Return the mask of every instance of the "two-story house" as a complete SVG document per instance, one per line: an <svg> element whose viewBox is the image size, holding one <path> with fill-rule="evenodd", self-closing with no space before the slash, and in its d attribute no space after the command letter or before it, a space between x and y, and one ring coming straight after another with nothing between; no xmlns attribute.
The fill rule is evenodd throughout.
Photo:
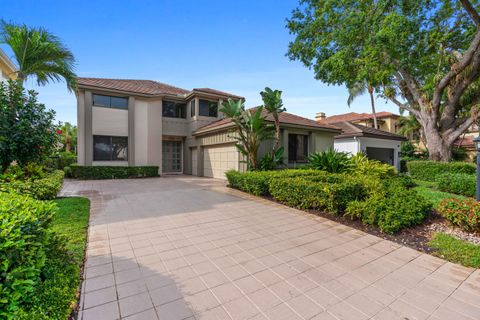
<svg viewBox="0 0 480 320"><path fill-rule="evenodd" d="M208 88L200 88L188 90L150 80L133 80L86 78L79 78L77 92L78 146L78 164L83 165L127 165L131 166L156 165L160 167L160 174L169 174L180 173L219 178L224 178L224 173L231 169L244 170L245 166L231 136L233 124L230 120L224 118L219 110L223 101L230 99L242 99L244 97ZM340 128L283 112L280 118L281 126L281 143L285 148L285 162L292 166L306 162L306 158L309 153L324 150L333 147L333 137L341 132ZM261 155L270 150L273 142L269 141L262 146Z"/></svg>

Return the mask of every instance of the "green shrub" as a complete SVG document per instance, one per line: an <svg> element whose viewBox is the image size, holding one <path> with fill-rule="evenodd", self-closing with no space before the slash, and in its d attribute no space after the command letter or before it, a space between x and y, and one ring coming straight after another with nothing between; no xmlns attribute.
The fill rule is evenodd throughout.
<svg viewBox="0 0 480 320"><path fill-rule="evenodd" d="M350 201L361 199L366 195L366 191L362 183L346 176L328 175L323 176L271 179L269 185L269 192L275 199L290 206L305 209L323 209L336 214L343 212Z"/></svg>
<svg viewBox="0 0 480 320"><path fill-rule="evenodd" d="M469 199L447 198L440 202L437 207L437 211L443 216L452 224L470 232L475 232L480 231L480 203L473 199Z"/></svg>
<svg viewBox="0 0 480 320"><path fill-rule="evenodd" d="M438 184L438 188L440 191L472 197L474 197L476 193L476 176L474 175L462 173L454 174L450 173L446 173L438 176L437 180Z"/></svg>
<svg viewBox="0 0 480 320"><path fill-rule="evenodd" d="M70 165L72 178L83 179L120 179L133 178L156 177L158 176L158 166L92 166Z"/></svg>
<svg viewBox="0 0 480 320"><path fill-rule="evenodd" d="M343 172L347 170L350 162L350 160L347 153L334 151L336 150L328 149L330 150L310 154L307 159L308 161L308 167L312 169L323 170L332 173L339 173Z"/></svg>
<svg viewBox="0 0 480 320"><path fill-rule="evenodd" d="M392 177L396 175L396 169L391 165L380 162L380 161L368 159L367 156L362 153L358 153L357 155L352 156L349 160L348 168L348 172L355 174L372 176L380 178L385 178Z"/></svg>
<svg viewBox="0 0 480 320"><path fill-rule="evenodd" d="M356 201L349 203L346 209L345 214L355 219L359 219L365 224L377 226L385 233L392 234L404 228L421 223L424 219L431 209L431 204L414 190L406 187L404 182L400 179L388 179L383 185L383 192L377 192L363 201Z"/></svg>
<svg viewBox="0 0 480 320"><path fill-rule="evenodd" d="M64 172L59 170L54 171L54 172L46 174L43 178L37 179L30 178L25 180L15 180L8 182L0 182L0 191L4 192L24 194L25 195L29 195L36 199L41 200L50 200L55 199L58 193L61 189L64 176Z"/></svg>
<svg viewBox="0 0 480 320"><path fill-rule="evenodd" d="M226 176L230 187L244 191L258 196L263 195L269 195L269 181L272 179L277 179L293 177L307 177L319 176L327 174L326 172L317 170L312 170L286 169L288 170L266 171L251 171L243 173L233 170L227 171Z"/></svg>
<svg viewBox="0 0 480 320"><path fill-rule="evenodd" d="M56 207L53 203L34 200L30 197L14 194L0 193L0 311L0 319L13 319L16 311L34 289L35 285L39 280L39 275L45 263L46 255L45 246L49 243L50 234L48 228Z"/></svg>
<svg viewBox="0 0 480 320"><path fill-rule="evenodd" d="M475 165L471 163L459 162L445 162L423 161L411 161L407 163L408 171L413 178L416 179L428 181L436 181L439 176L446 173L456 173L475 174L476 169Z"/></svg>
<svg viewBox="0 0 480 320"><path fill-rule="evenodd" d="M66 167L68 167L74 164L76 164L77 160L77 157L75 153L67 152L61 152L57 154L52 156L48 159L47 159L45 164L47 168L55 169L58 170L62 170Z"/></svg>

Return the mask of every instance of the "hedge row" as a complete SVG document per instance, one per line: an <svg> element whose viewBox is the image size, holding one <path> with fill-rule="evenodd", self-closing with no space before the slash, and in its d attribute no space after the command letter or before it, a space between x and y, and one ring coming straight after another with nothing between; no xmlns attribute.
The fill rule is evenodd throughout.
<svg viewBox="0 0 480 320"><path fill-rule="evenodd" d="M64 176L64 171L57 170L50 173L45 174L44 178L36 179L31 178L24 180L15 180L8 182L0 182L0 191L4 192L13 193L17 193L27 195L39 200L50 200L55 199L57 195L61 190Z"/></svg>
<svg viewBox="0 0 480 320"><path fill-rule="evenodd" d="M476 169L475 165L471 163L461 162L445 162L423 161L408 161L407 164L408 171L411 176L416 179L427 181L431 181L435 182L440 175L449 173L454 174L462 173L465 174L475 174Z"/></svg>
<svg viewBox="0 0 480 320"><path fill-rule="evenodd" d="M38 282L41 270L45 263L47 246L50 240L51 235L48 229L55 211L55 205L50 202L38 201L26 196L1 192L0 197L0 311L0 319L12 319L20 304L25 301Z"/></svg>
<svg viewBox="0 0 480 320"><path fill-rule="evenodd" d="M116 179L135 178L154 177L158 176L158 172L159 168L158 166L90 166L72 165L66 169L67 175L77 179L87 179L91 180L98 179Z"/></svg>
<svg viewBox="0 0 480 320"><path fill-rule="evenodd" d="M471 197L474 197L476 193L476 176L474 175L462 173L458 173L456 174L442 174L437 177L438 189L442 191Z"/></svg>
<svg viewBox="0 0 480 320"><path fill-rule="evenodd" d="M363 223L378 226L383 232L394 233L401 229L421 222L431 210L431 206L429 202L411 188L413 184L410 178L399 176L386 177L381 178L376 175L369 176L354 174L333 174L318 170L282 170L278 171L254 172L241 173L234 171L229 171L226 175L230 186L256 195L271 196L275 199L287 205L304 209L311 209L324 210L333 214L344 214L354 219L360 219Z"/></svg>

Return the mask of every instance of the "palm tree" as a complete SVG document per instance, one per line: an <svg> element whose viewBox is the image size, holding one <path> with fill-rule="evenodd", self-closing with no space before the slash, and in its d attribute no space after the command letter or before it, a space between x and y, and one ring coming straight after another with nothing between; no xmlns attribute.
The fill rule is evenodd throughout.
<svg viewBox="0 0 480 320"><path fill-rule="evenodd" d="M404 116L400 117L397 121L398 127L399 125L398 133L410 139L411 139L414 134L418 135L420 142L424 143L425 145L425 141L422 127L415 116L411 114L407 115L409 116Z"/></svg>
<svg viewBox="0 0 480 320"><path fill-rule="evenodd" d="M68 90L71 91L76 88L76 75L74 72L75 59L72 53L62 42L59 38L42 28L31 28L24 25L18 25L6 22L2 20L0 23L0 43L4 43L10 46L13 52L18 68L17 75L18 79L22 84L28 77L35 77L38 85L44 85L51 81L59 81L63 78L67 85Z"/></svg>
<svg viewBox="0 0 480 320"><path fill-rule="evenodd" d="M61 135L62 139L62 143L64 144L66 152L70 152L73 148L74 151L76 147L77 133L77 126L73 126L68 122L66 122L61 125L60 130L62 131Z"/></svg>
<svg viewBox="0 0 480 320"><path fill-rule="evenodd" d="M374 96L373 94L374 92L374 87L367 81L362 81L354 83L351 87L347 87L349 94L349 96L347 102L349 108L354 99L368 91L370 97L372 113L374 122L374 129L378 129L377 117L376 116Z"/></svg>
<svg viewBox="0 0 480 320"><path fill-rule="evenodd" d="M281 97L282 91L278 90L273 90L268 87L266 87L264 91L260 92L264 105L265 109L271 114L274 120L275 132L275 143L273 148L274 152L278 147L280 142L280 127L279 114L287 110L283 106L283 102Z"/></svg>
<svg viewBox="0 0 480 320"><path fill-rule="evenodd" d="M231 137L237 141L236 146L240 153L246 157L247 161L248 170L257 170L259 166L258 155L258 151L262 142L273 138L273 127L268 124L263 113L264 107L260 106L253 109L245 110L244 102L240 100L236 101L229 99L223 103L220 111L233 121L236 127Z"/></svg>

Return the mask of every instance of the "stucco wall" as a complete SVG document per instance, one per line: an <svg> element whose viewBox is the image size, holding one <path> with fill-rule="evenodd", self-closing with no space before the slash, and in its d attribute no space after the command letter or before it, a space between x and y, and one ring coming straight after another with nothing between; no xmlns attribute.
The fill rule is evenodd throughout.
<svg viewBox="0 0 480 320"><path fill-rule="evenodd" d="M135 100L134 115L134 126L135 130L134 137L134 145L135 159L135 165L148 165L148 124L148 106L148 102L137 99Z"/></svg>
<svg viewBox="0 0 480 320"><path fill-rule="evenodd" d="M85 165L85 109L84 100L85 96L83 91L77 92L77 163L81 165Z"/></svg>
<svg viewBox="0 0 480 320"><path fill-rule="evenodd" d="M153 165L158 165L161 174L162 162L162 120L162 103L160 99L156 101L149 101L148 106L148 142L147 140L148 148L148 164Z"/></svg>
<svg viewBox="0 0 480 320"><path fill-rule="evenodd" d="M127 110L108 108L98 107L92 106L92 135L97 135L128 136L128 112Z"/></svg>
<svg viewBox="0 0 480 320"><path fill-rule="evenodd" d="M338 139L334 140L334 149L339 152L345 152L349 154L353 155L357 154L360 150L360 145L359 140L352 138L346 138L344 139Z"/></svg>

